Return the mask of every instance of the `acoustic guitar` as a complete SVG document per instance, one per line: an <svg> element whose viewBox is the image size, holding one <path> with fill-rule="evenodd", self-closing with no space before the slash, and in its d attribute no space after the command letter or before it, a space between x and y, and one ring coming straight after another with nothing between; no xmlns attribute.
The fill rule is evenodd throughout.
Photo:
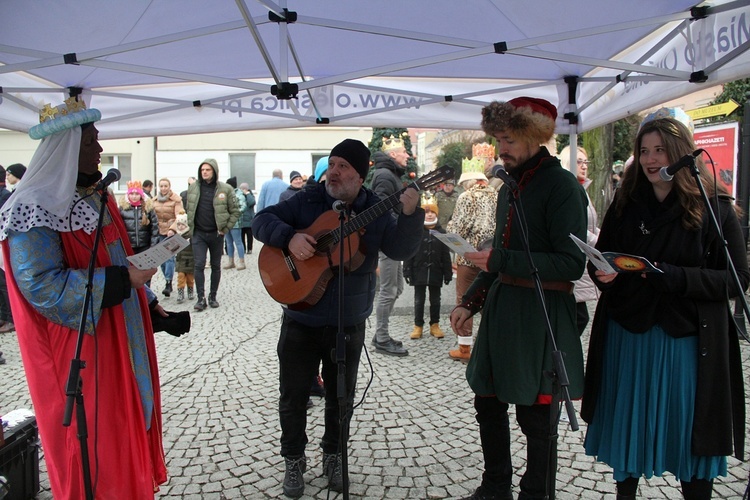
<svg viewBox="0 0 750 500"><path fill-rule="evenodd" d="M344 240L344 260L343 265L345 272L355 271L364 261L365 256L360 249L360 236L365 226L387 213L399 203L400 195L408 188L419 190L429 189L448 179L454 178L454 171L451 167L443 166L427 174L364 211L346 220L342 237L337 211L329 210L320 215L312 225L305 229L298 231L313 236L316 240L316 250L314 255L306 260L300 260L286 249L264 245L260 251L258 263L261 279L268 293L274 300L291 308L299 310L316 304L324 293L328 283L340 266L339 243Z"/></svg>

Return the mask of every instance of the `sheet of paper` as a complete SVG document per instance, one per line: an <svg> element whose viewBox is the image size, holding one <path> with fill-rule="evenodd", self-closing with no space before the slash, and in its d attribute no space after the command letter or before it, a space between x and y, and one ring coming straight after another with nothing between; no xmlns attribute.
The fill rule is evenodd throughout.
<svg viewBox="0 0 750 500"><path fill-rule="evenodd" d="M472 245L459 235L454 233L441 233L434 230L430 233L443 243L452 251L463 256L467 252L474 252L478 251Z"/></svg>
<svg viewBox="0 0 750 500"><path fill-rule="evenodd" d="M589 245L571 233L568 235L572 240L598 269L610 274L617 272L597 249Z"/></svg>
<svg viewBox="0 0 750 500"><path fill-rule="evenodd" d="M130 263L139 269L145 270L146 269L156 268L190 244L189 241L177 234L165 239L158 244L141 253L127 257Z"/></svg>

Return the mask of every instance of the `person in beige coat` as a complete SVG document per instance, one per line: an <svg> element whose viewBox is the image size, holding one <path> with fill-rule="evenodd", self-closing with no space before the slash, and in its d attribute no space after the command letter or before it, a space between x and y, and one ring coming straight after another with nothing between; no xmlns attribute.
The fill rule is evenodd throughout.
<svg viewBox="0 0 750 500"><path fill-rule="evenodd" d="M476 248L480 248L483 243L494 236L496 225L497 191L488 184L488 179L484 173L486 162L485 158L477 157L470 160L464 159L462 163L462 173L459 179L459 183L464 190L458 199L451 219L446 229L448 233L457 233ZM463 296L481 270L462 256L456 256L456 303L460 304ZM473 319L468 319L458 334L458 348L449 351L449 358L465 362L470 358L473 341Z"/></svg>
<svg viewBox="0 0 750 500"><path fill-rule="evenodd" d="M181 196L171 190L171 182L166 178L161 178L158 182L159 189L157 195L153 199L153 205L157 216L159 228L159 240L161 241L176 233L170 228L174 223L177 217L184 209ZM175 267L175 258L173 257L160 265L166 282L165 289L161 292L168 298L172 292L172 283Z"/></svg>

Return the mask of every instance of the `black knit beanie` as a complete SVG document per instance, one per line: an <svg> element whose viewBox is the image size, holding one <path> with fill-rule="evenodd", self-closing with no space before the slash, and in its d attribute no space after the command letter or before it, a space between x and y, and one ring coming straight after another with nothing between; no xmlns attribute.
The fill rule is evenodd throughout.
<svg viewBox="0 0 750 500"><path fill-rule="evenodd" d="M352 139L346 139L331 149L330 156L336 156L345 159L358 173L364 181L370 168L370 151L361 141Z"/></svg>

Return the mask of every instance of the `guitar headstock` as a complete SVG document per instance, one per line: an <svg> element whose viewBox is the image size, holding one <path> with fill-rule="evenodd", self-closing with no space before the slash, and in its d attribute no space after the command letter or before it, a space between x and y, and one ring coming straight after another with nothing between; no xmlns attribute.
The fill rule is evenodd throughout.
<svg viewBox="0 0 750 500"><path fill-rule="evenodd" d="M415 181L413 182L418 190L425 190L435 187L441 183L454 178L455 174L454 169L448 166L443 166L429 172Z"/></svg>

